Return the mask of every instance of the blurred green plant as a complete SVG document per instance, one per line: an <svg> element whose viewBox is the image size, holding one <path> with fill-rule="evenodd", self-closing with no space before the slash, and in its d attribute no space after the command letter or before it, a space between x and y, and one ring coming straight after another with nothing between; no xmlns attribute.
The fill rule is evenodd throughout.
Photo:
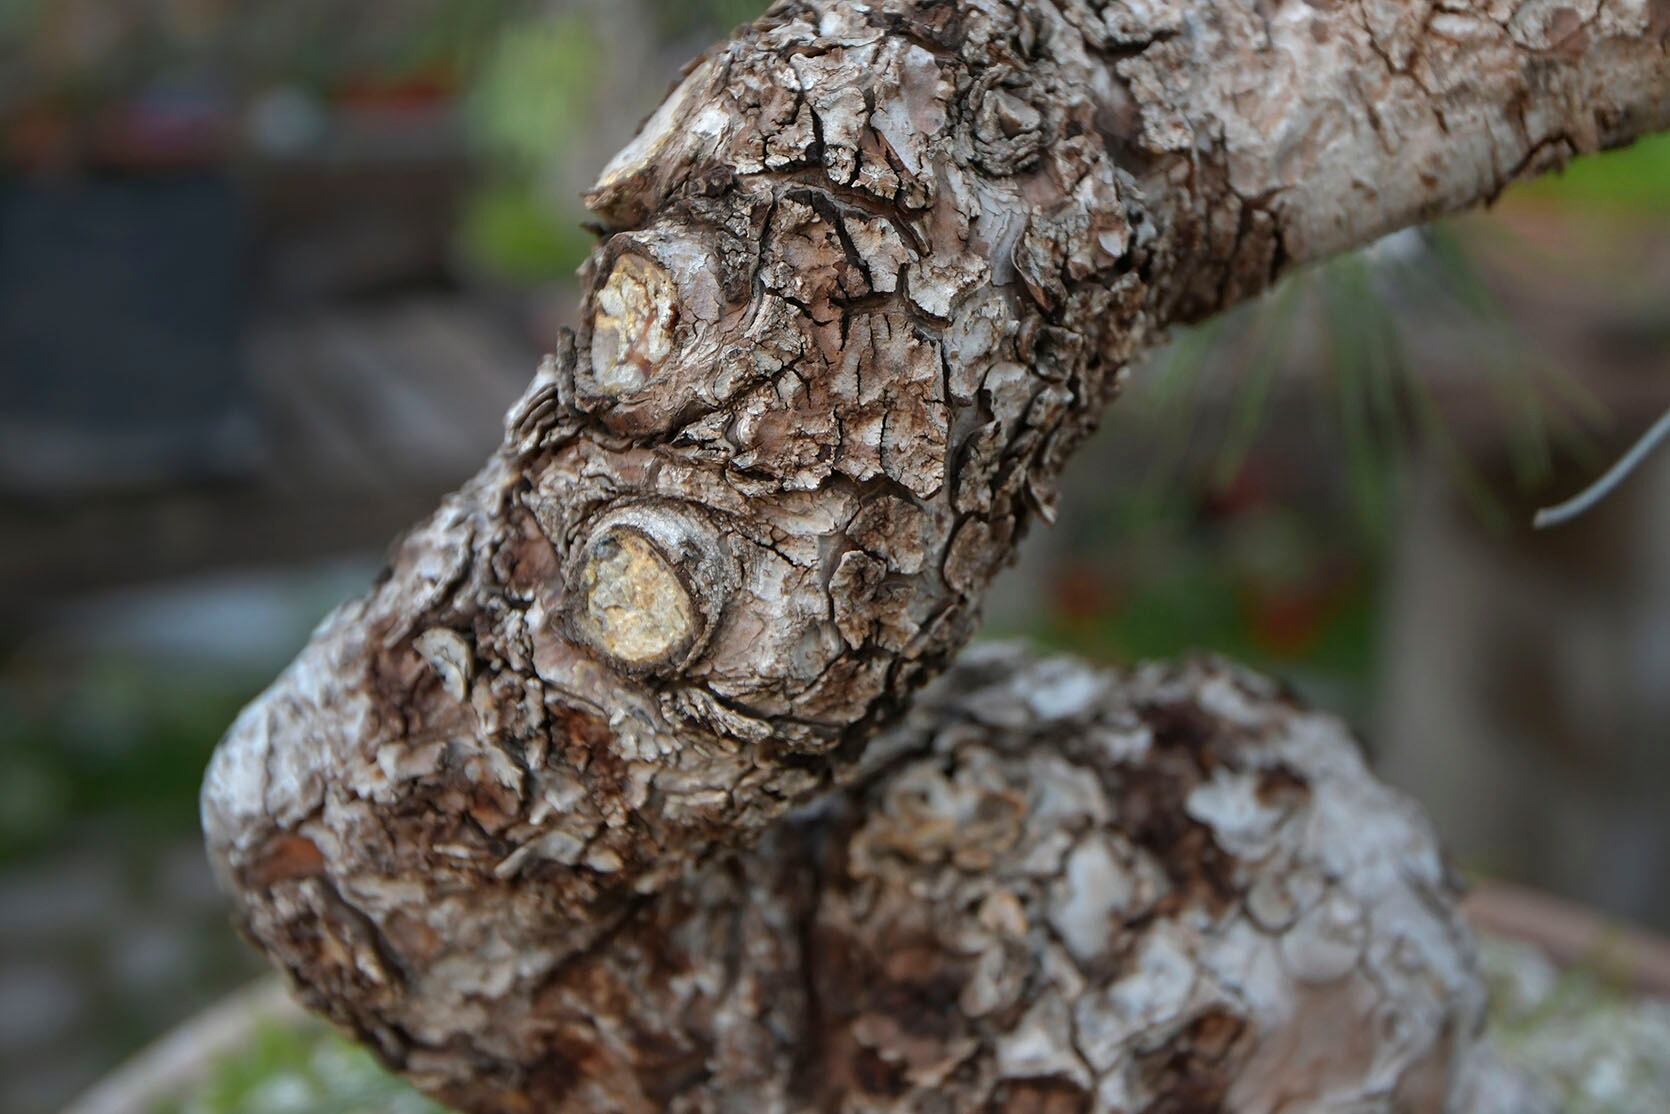
<svg viewBox="0 0 1670 1114"><path fill-rule="evenodd" d="M1152 365L1137 374L1126 406L1155 444L1146 485L1151 497L1232 487L1263 432L1283 374L1305 365L1299 339L1311 345L1322 379L1308 395L1324 406L1321 443L1339 456L1359 530L1382 541L1394 520L1411 447L1422 444L1442 462L1454 486L1486 524L1497 530L1510 525L1503 498L1465 451L1425 370L1411 362L1407 329L1447 330L1495 402L1516 487L1529 492L1548 482L1558 453L1589 461L1595 457L1593 434L1610 419L1604 407L1571 376L1528 341L1489 289L1454 225L1440 224L1297 272L1258 302L1183 333ZM1308 326L1304 337L1296 337L1296 322Z"/></svg>
<svg viewBox="0 0 1670 1114"><path fill-rule="evenodd" d="M111 4L106 0L0 0L0 111L40 101L89 114L153 85L203 80L237 98L276 85L299 85L323 94L366 80L393 80L419 73L455 75L471 71L506 20L525 8L530 0L412 0L403 4L371 3L345 6L335 0L261 0L183 4Z"/></svg>
<svg viewBox="0 0 1670 1114"><path fill-rule="evenodd" d="M105 831L115 827L128 835L189 836L195 831L197 790L211 747L261 683L176 673L160 675L138 663L112 660L46 674L16 662L0 683L0 761L7 773L0 781L0 866L12 864L65 839L76 829L95 822Z"/></svg>
<svg viewBox="0 0 1670 1114"><path fill-rule="evenodd" d="M468 108L484 161L483 180L467 204L459 234L465 253L478 265L512 282L531 282L567 276L580 264L595 240L580 227L584 214L576 199L563 196L560 174L553 173L572 153L597 111L597 87L607 56L593 26L582 12L535 15L501 27L470 92Z"/></svg>
<svg viewBox="0 0 1670 1114"><path fill-rule="evenodd" d="M648 5L655 17L660 34L665 39L692 37L700 33L715 38L762 14L768 5L768 0L648 0Z"/></svg>
<svg viewBox="0 0 1670 1114"><path fill-rule="evenodd" d="M1295 339L1319 343L1329 443L1341 454L1358 526L1373 539L1389 530L1411 447L1421 443L1441 461L1457 490L1483 521L1497 530L1510 525L1503 498L1468 456L1423 369L1412 365L1405 337L1408 328L1446 327L1478 371L1497 407L1513 481L1521 493L1546 484L1561 453L1592 467L1599 459L1594 437L1612 417L1584 386L1530 342L1504 309L1474 261L1464 232L1448 221L1297 272L1258 302L1183 332L1148 368L1139 371L1114 420L1128 413L1151 445L1145 489L1150 502L1232 487L1263 431L1283 376L1298 363ZM1511 195L1546 200L1578 212L1613 212L1651 219L1670 210L1670 136L1659 136L1624 149L1577 159L1562 172L1514 187ZM1229 400L1217 425L1208 402L1215 398ZM1313 327L1315 335L1296 337L1295 322Z"/></svg>
<svg viewBox="0 0 1670 1114"><path fill-rule="evenodd" d="M1631 146L1600 155L1577 158L1561 171L1516 186L1512 192L1520 197L1554 201L1600 211L1670 214L1670 135L1659 135L1639 140Z"/></svg>
<svg viewBox="0 0 1670 1114"><path fill-rule="evenodd" d="M1643 1000L1631 989L1635 974L1604 943L1573 967L1558 970L1532 946L1487 936L1480 939L1480 969L1489 993L1491 1034L1496 1048L1508 1063L1542 1082L1557 1098L1561 1110L1571 1114L1625 1114L1662 1110L1670 1079L1670 1001Z"/></svg>
<svg viewBox="0 0 1670 1114"><path fill-rule="evenodd" d="M291 1026L274 1023L262 1028L246 1048L216 1064L209 1079L186 1097L160 1105L153 1114L444 1114L446 1109L426 1099L378 1065L370 1053L314 1025Z"/></svg>
<svg viewBox="0 0 1670 1114"><path fill-rule="evenodd" d="M38 0L0 0L0 43L7 47L11 47L22 39L32 24Z"/></svg>
<svg viewBox="0 0 1670 1114"><path fill-rule="evenodd" d="M463 214L459 234L464 249L471 260L501 278L516 283L528 283L569 276L576 270L596 241L577 222L561 219L534 181L506 179L479 186L471 196Z"/></svg>
<svg viewBox="0 0 1670 1114"><path fill-rule="evenodd" d="M597 101L609 61L608 48L584 5L568 10L547 6L529 6L499 28L473 80L467 106L483 159L482 181L467 205L459 235L466 256L488 272L513 283L530 283L570 277L596 241L581 228L587 216L575 195L580 187L563 171L581 152L602 107ZM646 0L649 22L641 32L652 37L651 54L664 43L714 40L765 10L765 0Z"/></svg>
<svg viewBox="0 0 1670 1114"><path fill-rule="evenodd" d="M1361 715L1370 709L1382 592L1384 553L1352 527L1345 509L1291 505L1263 493L1261 480L1250 474L1232 491L1152 498L1137 486L1109 484L1061 523L1071 534L1056 541L1066 555L1043 579L1041 595L1027 614L991 625L989 635L1026 637L1097 660L1126 663L1212 650L1295 680L1310 698L1346 715Z"/></svg>
<svg viewBox="0 0 1670 1114"><path fill-rule="evenodd" d="M594 91L604 64L603 45L590 21L580 12L558 12L515 22L500 29L489 51L471 96L473 113L488 155L529 168L538 168L572 143L595 115Z"/></svg>

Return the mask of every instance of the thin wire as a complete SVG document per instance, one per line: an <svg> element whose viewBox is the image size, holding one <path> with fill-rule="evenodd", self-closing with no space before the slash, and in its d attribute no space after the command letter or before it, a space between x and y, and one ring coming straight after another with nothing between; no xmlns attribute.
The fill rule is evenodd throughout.
<svg viewBox="0 0 1670 1114"><path fill-rule="evenodd" d="M1636 470L1645 459L1670 437L1670 411L1667 411L1610 471L1592 486L1576 497L1562 504L1539 511L1534 520L1534 528L1540 530L1564 524L1582 515L1609 496L1616 488Z"/></svg>

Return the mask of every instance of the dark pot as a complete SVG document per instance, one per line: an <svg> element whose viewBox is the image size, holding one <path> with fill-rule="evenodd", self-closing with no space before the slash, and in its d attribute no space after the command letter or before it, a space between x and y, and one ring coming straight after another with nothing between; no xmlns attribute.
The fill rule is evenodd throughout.
<svg viewBox="0 0 1670 1114"><path fill-rule="evenodd" d="M238 356L244 262L244 223L232 182L222 171L202 168L149 176L91 176L59 181L0 177L0 490L28 496L127 488L216 477L241 470L251 439L239 429L244 399Z"/></svg>

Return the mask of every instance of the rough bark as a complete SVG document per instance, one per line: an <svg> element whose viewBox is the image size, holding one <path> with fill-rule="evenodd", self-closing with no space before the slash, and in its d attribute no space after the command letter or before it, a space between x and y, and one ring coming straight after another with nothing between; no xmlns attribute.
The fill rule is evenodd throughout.
<svg viewBox="0 0 1670 1114"><path fill-rule="evenodd" d="M1659 0L1594 5L1198 2L787 0L695 66L587 199L606 233L586 270L585 329L548 362L510 416L504 447L475 479L400 543L374 591L330 617L292 668L238 720L210 766L203 809L212 851L251 933L327 1011L414 1075L453 1082L491 1062L504 1073L459 1096L477 1109L515 1109L514 1095L553 1093L537 1014L508 1009L618 946L613 935L665 888L726 848L742 847L845 769L970 636L983 590L1034 517L1050 517L1054 476L1117 389L1121 368L1173 322L1205 316L1263 288L1288 266L1491 196L1513 178L1670 120L1669 12Z"/></svg>
<svg viewBox="0 0 1670 1114"><path fill-rule="evenodd" d="M753 851L723 856L671 886L618 928L606 947L577 959L531 996L498 1003L527 1016L501 1028L529 1043L498 1050L461 1081L453 1057L407 1064L418 1080L470 1108L558 1111L1081 1111L1474 1110L1465 1090L1485 1001L1437 842L1417 808L1374 780L1338 722L1300 709L1267 681L1212 661L1114 674L1069 659L1037 660L1010 646L973 650L878 743L849 788L774 827ZM539 1064L538 1071L502 1077L501 1064Z"/></svg>
<svg viewBox="0 0 1670 1114"><path fill-rule="evenodd" d="M420 1021L401 1066L418 1084L464 1109L502 1111L1235 1111L1324 1110L1475 1111L1477 1072L1492 1070L1477 1041L1485 1003L1470 939L1454 906L1455 887L1420 810L1373 779L1340 723L1302 709L1269 681L1212 661L1118 673L998 645L972 650L875 745L841 790L773 827L754 849L715 857L640 905L602 943L540 980ZM253 922L257 935L286 914L282 903Z"/></svg>

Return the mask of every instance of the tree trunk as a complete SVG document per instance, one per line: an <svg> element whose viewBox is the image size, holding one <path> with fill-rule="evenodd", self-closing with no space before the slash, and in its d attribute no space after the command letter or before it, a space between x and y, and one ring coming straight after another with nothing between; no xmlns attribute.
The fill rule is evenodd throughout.
<svg viewBox="0 0 1670 1114"><path fill-rule="evenodd" d="M474 1110L542 1109L591 1070L550 1043L548 990L613 955L663 891L850 771L868 743L969 638L984 589L1035 515L1050 518L1055 475L1117 389L1122 367L1174 322L1204 317L1264 288L1290 266L1494 195L1513 179L1670 122L1670 11L1661 0L1625 0L1582 10L1553 5L1125 3L1090 0L787 0L697 64L587 199L607 233L586 268L585 329L542 367L485 470L400 543L372 594L329 618L291 669L241 717L215 755L203 796L210 846L247 929L326 1013L365 1036L392 1062ZM652 988L629 981L625 999L589 1006L607 1021Z"/></svg>
<svg viewBox="0 0 1670 1114"><path fill-rule="evenodd" d="M1375 781L1339 722L1301 709L1269 682L1214 661L1105 673L1068 658L1036 659L1014 647L986 646L966 654L869 752L845 789L773 827L755 848L705 862L628 916L602 947L575 958L530 993L505 996L427 1026L472 1034L470 1052L418 1050L403 1066L422 1086L467 1109L561 1111L1209 1111L1384 1109L1478 1113L1478 1076L1502 1082L1477 1042L1485 1005L1470 942L1431 829L1415 806Z"/></svg>

